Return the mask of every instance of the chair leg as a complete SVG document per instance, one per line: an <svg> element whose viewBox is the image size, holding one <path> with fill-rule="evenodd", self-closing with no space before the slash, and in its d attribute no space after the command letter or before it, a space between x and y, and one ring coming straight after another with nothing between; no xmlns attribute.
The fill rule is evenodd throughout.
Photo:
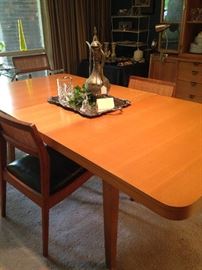
<svg viewBox="0 0 202 270"><path fill-rule="evenodd" d="M49 208L48 208L45 206L43 206L42 209L42 235L43 251L43 256L46 257L48 256L48 244L49 228Z"/></svg>
<svg viewBox="0 0 202 270"><path fill-rule="evenodd" d="M8 163L9 163L13 161L14 159L15 161L15 147L9 143L7 145L8 158L7 156L8 161L7 159Z"/></svg>
<svg viewBox="0 0 202 270"><path fill-rule="evenodd" d="M2 180L1 181L1 185L0 189L1 195L1 216L4 217L6 216L6 190L7 182Z"/></svg>

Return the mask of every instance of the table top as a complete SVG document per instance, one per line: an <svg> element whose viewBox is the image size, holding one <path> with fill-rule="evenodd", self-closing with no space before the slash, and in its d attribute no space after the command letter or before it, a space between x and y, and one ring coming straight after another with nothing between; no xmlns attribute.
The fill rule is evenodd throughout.
<svg viewBox="0 0 202 270"><path fill-rule="evenodd" d="M0 88L0 109L22 120L35 123L46 143L74 160L109 183L127 194L162 216L172 219L183 219L188 217L193 213L202 209L202 104L154 94L118 86L111 85L110 94L117 97L129 99L133 104L119 112L109 113L93 119L84 118L78 114L48 103L48 97L56 95L56 78L64 75L52 75L52 76L9 83ZM74 85L81 85L86 79L72 75Z"/></svg>

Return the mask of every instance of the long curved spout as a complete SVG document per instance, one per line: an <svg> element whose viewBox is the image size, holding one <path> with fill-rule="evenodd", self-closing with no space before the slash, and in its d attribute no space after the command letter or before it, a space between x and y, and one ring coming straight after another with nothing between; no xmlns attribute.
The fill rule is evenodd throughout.
<svg viewBox="0 0 202 270"><path fill-rule="evenodd" d="M92 61L91 56L92 58L91 54L92 56L91 52L92 48L91 50L91 45L87 40L86 43L88 45L89 49L89 76L90 76L92 68L91 65L92 62L91 59Z"/></svg>

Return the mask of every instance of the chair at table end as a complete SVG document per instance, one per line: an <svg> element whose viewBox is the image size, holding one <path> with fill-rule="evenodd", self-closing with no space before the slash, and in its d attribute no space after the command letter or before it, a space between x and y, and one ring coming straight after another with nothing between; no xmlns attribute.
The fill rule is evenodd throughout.
<svg viewBox="0 0 202 270"><path fill-rule="evenodd" d="M149 78L141 77L132 75L131 77L130 75L128 87L131 88L144 91L151 92L164 96L169 96L171 97L175 95L176 84L175 83L166 81Z"/></svg>
<svg viewBox="0 0 202 270"><path fill-rule="evenodd" d="M55 70L52 69L49 63L49 61L48 57L46 53L42 53L40 54L13 56L12 59L13 65L15 69L15 73L12 79L12 81L17 80L20 78L20 75L26 75L30 78L32 78L32 74L41 71L46 71L48 75L64 72L64 70L63 69Z"/></svg>

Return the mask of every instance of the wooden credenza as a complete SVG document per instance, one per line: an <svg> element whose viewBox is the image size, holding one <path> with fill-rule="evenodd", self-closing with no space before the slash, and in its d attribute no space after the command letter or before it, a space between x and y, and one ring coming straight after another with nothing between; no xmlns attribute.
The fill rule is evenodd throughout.
<svg viewBox="0 0 202 270"><path fill-rule="evenodd" d="M202 103L202 62L188 62L183 60L179 60L178 67L177 86L176 97L178 97Z"/></svg>
<svg viewBox="0 0 202 270"><path fill-rule="evenodd" d="M192 59L188 58L184 58L176 55L170 55L162 61L159 54L152 54L150 57L149 78L153 78L167 81L176 82L176 88L175 97L202 103L202 60L196 58Z"/></svg>
<svg viewBox="0 0 202 270"><path fill-rule="evenodd" d="M159 53L153 54L150 59L149 77L169 81L176 82L176 88L175 97L202 103L202 54L200 42L200 38L202 29L202 19L198 11L202 10L202 0L183 0L173 1L161 0L161 6L160 23L169 27L166 31L167 35L161 33L159 36L159 44L158 49ZM165 58L159 57L168 53L168 57Z"/></svg>

